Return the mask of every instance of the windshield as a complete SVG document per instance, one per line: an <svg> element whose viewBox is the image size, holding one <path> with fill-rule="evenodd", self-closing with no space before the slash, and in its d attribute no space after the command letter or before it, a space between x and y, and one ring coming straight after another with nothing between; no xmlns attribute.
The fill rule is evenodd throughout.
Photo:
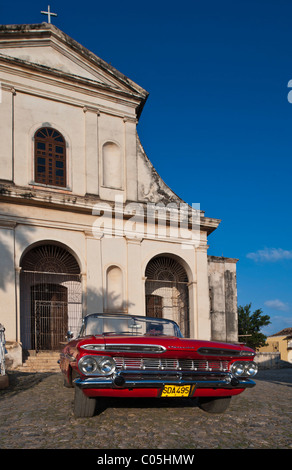
<svg viewBox="0 0 292 470"><path fill-rule="evenodd" d="M120 314L91 314L84 318L82 327L79 336L94 335L118 335L143 336L147 335L152 336L170 336L183 337L177 324L171 320Z"/></svg>

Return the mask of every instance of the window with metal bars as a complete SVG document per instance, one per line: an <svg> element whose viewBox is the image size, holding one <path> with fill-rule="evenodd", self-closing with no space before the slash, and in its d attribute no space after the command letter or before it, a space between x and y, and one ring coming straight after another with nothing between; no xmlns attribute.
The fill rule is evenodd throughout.
<svg viewBox="0 0 292 470"><path fill-rule="evenodd" d="M55 129L46 127L44 127L35 132L35 151L34 155L35 161L35 182L47 185L62 187L66 187L66 145L65 140L61 133Z"/></svg>

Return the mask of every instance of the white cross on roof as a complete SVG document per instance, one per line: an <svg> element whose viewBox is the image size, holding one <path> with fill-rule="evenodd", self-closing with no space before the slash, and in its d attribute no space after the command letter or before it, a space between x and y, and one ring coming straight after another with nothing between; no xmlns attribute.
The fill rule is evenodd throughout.
<svg viewBox="0 0 292 470"><path fill-rule="evenodd" d="M41 13L47 15L48 17L48 23L51 23L51 16L57 16L57 14L56 13L52 13L50 10L50 5L48 5L48 10L47 12L43 11L41 11Z"/></svg>

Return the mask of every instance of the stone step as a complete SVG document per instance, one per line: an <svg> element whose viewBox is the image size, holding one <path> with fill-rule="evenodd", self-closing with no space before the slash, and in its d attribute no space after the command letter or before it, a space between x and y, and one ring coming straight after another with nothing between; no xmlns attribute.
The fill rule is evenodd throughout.
<svg viewBox="0 0 292 470"><path fill-rule="evenodd" d="M60 369L59 365L53 366L40 366L38 365L34 366L30 366L22 365L17 368L18 371L27 372L60 372Z"/></svg>
<svg viewBox="0 0 292 470"><path fill-rule="evenodd" d="M18 371L30 373L47 372L59 372L61 371L59 366L50 367L46 366L42 367L38 366L37 367L27 366L18 366L17 369Z"/></svg>
<svg viewBox="0 0 292 470"><path fill-rule="evenodd" d="M58 361L60 357L60 353L55 351L41 351L43 352L34 353L28 356L27 358L19 369L28 372L38 372L55 371L59 373L60 369Z"/></svg>
<svg viewBox="0 0 292 470"><path fill-rule="evenodd" d="M58 362L34 362L32 363L24 363L22 366L22 367L27 368L31 367L32 368L43 367L47 367L51 368L54 367L58 367L60 366L56 363Z"/></svg>
<svg viewBox="0 0 292 470"><path fill-rule="evenodd" d="M58 359L59 361L60 355L53 357L43 357L29 358L25 360L25 363L32 363L30 364L37 363L55 363Z"/></svg>

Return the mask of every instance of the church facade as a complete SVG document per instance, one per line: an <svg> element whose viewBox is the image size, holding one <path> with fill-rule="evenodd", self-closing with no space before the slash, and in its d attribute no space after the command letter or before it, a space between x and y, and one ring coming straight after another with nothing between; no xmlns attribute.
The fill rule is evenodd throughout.
<svg viewBox="0 0 292 470"><path fill-rule="evenodd" d="M9 25L0 27L0 79L1 83L0 164L0 287L1 305L0 322L4 325L7 342L13 343L18 350L56 350L65 339L68 329L76 335L84 314L94 312L119 312L169 318L177 321L186 337L227 341L237 341L236 259L208 256L208 237L218 227L220 220L207 217L199 207L191 207L172 191L157 173L145 152L137 134L137 124L149 93L51 24L43 23L35 25Z"/></svg>

